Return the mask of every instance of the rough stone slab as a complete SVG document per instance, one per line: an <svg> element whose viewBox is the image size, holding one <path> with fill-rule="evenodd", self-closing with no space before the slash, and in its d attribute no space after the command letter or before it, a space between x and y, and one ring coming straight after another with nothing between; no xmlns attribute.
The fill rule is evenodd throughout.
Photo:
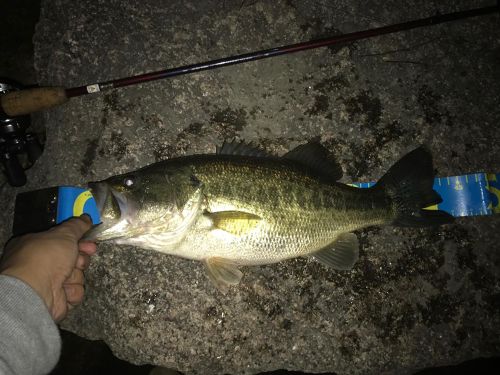
<svg viewBox="0 0 500 375"><path fill-rule="evenodd" d="M317 372L333 371L340 374L405 374L424 367L451 364L472 358L500 353L500 267L498 217L460 219L454 225L431 229L375 228L357 232L361 245L360 260L351 272L334 272L310 260L300 259L262 267L247 268L241 285L224 296L212 287L198 263L130 247L102 244L87 275L87 297L83 304L61 326L87 338L105 340L118 357L137 363L151 363L175 368L190 374L253 373L281 368ZM118 90L104 94L73 99L66 105L43 113L35 119L47 127L47 150L30 173L26 190L62 184L78 184L134 169L165 158L214 150L215 144L234 137L257 143L279 154L317 135L345 167L344 182L376 179L404 153L425 142L432 150L439 176L480 171L500 171L498 124L499 118L499 16L490 16L382 37L341 47L327 48ZM35 38L35 63L40 83L68 87L275 46L339 32L347 32L469 7L470 1L429 2L321 0L315 1L146 1L45 0ZM2 192L2 222L11 223L14 188ZM0 229L1 239L8 239L9 225ZM477 7L490 2L476 1Z"/></svg>

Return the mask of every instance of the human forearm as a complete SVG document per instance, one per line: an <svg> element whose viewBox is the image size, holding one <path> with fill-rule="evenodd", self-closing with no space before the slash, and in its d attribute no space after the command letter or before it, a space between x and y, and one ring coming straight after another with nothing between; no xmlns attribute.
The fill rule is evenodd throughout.
<svg viewBox="0 0 500 375"><path fill-rule="evenodd" d="M21 280L8 276L0 275L0 373L5 374L27 374L31 375L38 374L44 374L50 372L57 362L60 351L61 343L58 330L43 300L34 290Z"/></svg>

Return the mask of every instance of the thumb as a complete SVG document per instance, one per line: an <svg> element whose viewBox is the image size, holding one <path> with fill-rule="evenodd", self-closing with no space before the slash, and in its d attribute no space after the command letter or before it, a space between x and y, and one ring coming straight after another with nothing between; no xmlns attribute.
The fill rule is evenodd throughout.
<svg viewBox="0 0 500 375"><path fill-rule="evenodd" d="M92 223L91 219L88 215L84 214L79 217L74 217L64 222L55 228L54 230L67 234L74 238L76 241L80 240L85 233L92 227Z"/></svg>

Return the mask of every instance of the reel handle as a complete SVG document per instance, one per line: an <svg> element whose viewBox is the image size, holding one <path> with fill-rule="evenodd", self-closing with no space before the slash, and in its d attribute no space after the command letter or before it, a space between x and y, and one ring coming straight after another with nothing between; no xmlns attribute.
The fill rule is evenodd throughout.
<svg viewBox="0 0 500 375"><path fill-rule="evenodd" d="M16 155L10 154L4 154L2 157L2 162L4 166L4 171L7 177L8 181L11 186L18 187L22 186L27 183L27 178L23 168L19 162Z"/></svg>

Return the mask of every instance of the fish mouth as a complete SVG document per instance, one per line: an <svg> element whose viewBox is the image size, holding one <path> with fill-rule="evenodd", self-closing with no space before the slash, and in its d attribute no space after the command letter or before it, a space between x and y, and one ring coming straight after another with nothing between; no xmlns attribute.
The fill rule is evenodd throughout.
<svg viewBox="0 0 500 375"><path fill-rule="evenodd" d="M99 182L88 182L88 188L92 194L96 203L96 205L100 215L102 216L103 212L103 209L107 199L110 194L110 190L109 186L105 183Z"/></svg>
<svg viewBox="0 0 500 375"><path fill-rule="evenodd" d="M116 191L104 182L90 182L87 186L95 200L100 217L101 223L93 228L86 234L85 239L97 240L98 239L103 239L104 232L112 227L122 219L126 210L126 200L123 195Z"/></svg>
<svg viewBox="0 0 500 375"><path fill-rule="evenodd" d="M124 194L117 191L111 187L105 182L90 182L88 187L94 197L98 209L101 216L101 220L110 219L115 219L115 220L129 216L130 204Z"/></svg>

